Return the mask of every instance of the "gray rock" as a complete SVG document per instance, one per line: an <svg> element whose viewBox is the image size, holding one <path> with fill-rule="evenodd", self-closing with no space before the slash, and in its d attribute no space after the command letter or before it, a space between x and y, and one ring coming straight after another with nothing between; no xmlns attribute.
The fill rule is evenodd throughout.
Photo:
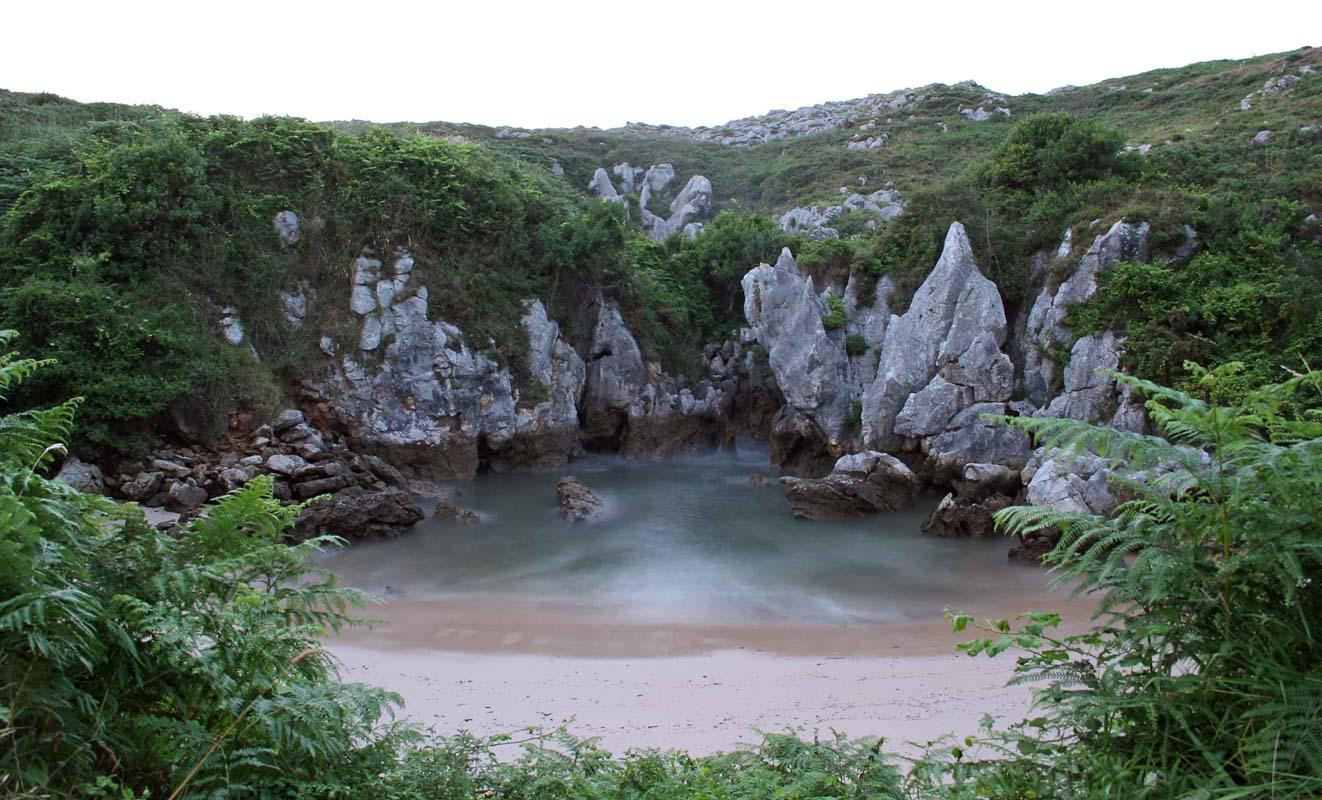
<svg viewBox="0 0 1322 800"><path fill-rule="evenodd" d="M273 226L282 244L288 246L299 242L301 234L299 217L291 210L282 210L276 214L273 220Z"/></svg>
<svg viewBox="0 0 1322 800"><path fill-rule="evenodd" d="M208 499L208 495L205 489L185 483L176 481L167 489L166 505L170 510L181 513L193 512L200 508Z"/></svg>
<svg viewBox="0 0 1322 800"><path fill-rule="evenodd" d="M1029 399L1040 405L1048 402L1047 391L1055 380L1056 364L1051 354L1071 345L1075 339L1064 323L1069 307L1090 298L1096 291L1098 275L1121 261L1147 262L1149 223L1136 225L1122 221L1115 223L1104 235L1097 237L1068 278L1053 292L1048 285L1040 291L1028 315L1022 340L1018 348L1023 357L1022 388Z"/></svg>
<svg viewBox="0 0 1322 800"><path fill-rule="evenodd" d="M593 177L588 185L588 189L596 193L599 199L614 202L625 202L619 194L611 182L609 176L604 168L598 168L594 173Z"/></svg>
<svg viewBox="0 0 1322 800"><path fill-rule="evenodd" d="M56 477L81 492L95 494L104 494L104 479L100 469L94 464L83 462L75 456L70 455L64 462Z"/></svg>
<svg viewBox="0 0 1322 800"><path fill-rule="evenodd" d="M1252 139L1252 144L1262 146L1268 145L1275 136L1275 132L1270 130L1263 130L1256 133Z"/></svg>
<svg viewBox="0 0 1322 800"><path fill-rule="evenodd" d="M411 527L425 515L405 490L394 488L373 492L353 486L311 505L302 512L295 523L296 536L304 539L319 535L332 534L355 540L365 540L395 537Z"/></svg>
<svg viewBox="0 0 1322 800"><path fill-rule="evenodd" d="M219 323L222 335L226 342L236 346L242 344L246 338L243 326L238 316L237 309L231 306L222 307Z"/></svg>
<svg viewBox="0 0 1322 800"><path fill-rule="evenodd" d="M925 387L945 366L958 366L961 358L965 358L965 371L947 370L947 374L982 386L984 394L994 391L999 373L968 375L982 357L986 371L1004 369L999 358L989 360L969 351L985 347L984 336L997 346L1006 339L1006 316L996 287L978 271L963 225L951 223L940 260L916 292L907 313L892 318L887 328L876 379L862 396L864 442L887 450L897 446L895 426L896 418L911 394Z"/></svg>
<svg viewBox="0 0 1322 800"><path fill-rule="evenodd" d="M271 423L271 429L274 434L278 435L298 425L305 423L305 418L302 412L296 409L284 409Z"/></svg>
<svg viewBox="0 0 1322 800"><path fill-rule="evenodd" d="M744 313L755 338L768 352L768 361L787 404L810 417L824 430L833 446L842 442L853 398L849 388L849 366L842 335L827 333L821 320L828 307L816 294L812 279L801 274L789 249L784 248L774 267L763 265L751 270L743 277Z"/></svg>
<svg viewBox="0 0 1322 800"><path fill-rule="evenodd" d="M276 454L268 457L265 462L265 466L268 471L287 476L292 476L300 469L306 466L307 462L301 456L281 454Z"/></svg>
<svg viewBox="0 0 1322 800"><path fill-rule="evenodd" d="M190 475L191 471L188 467L176 462L160 458L154 458L151 463L151 469L176 478L183 478Z"/></svg>

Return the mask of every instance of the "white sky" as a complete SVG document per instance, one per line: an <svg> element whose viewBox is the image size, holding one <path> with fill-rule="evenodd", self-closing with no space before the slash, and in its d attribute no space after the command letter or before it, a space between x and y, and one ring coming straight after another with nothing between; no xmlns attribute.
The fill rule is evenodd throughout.
<svg viewBox="0 0 1322 800"><path fill-rule="evenodd" d="M1236 58L1322 44L1322 0L1090 2L903 0L756 2L704 0L514 2L497 0L263 2L0 0L0 89L50 91L76 99L158 104L204 114L287 114L317 119L440 120L542 127L582 125L609 127L632 121L694 125L930 83L971 79L1012 95L1215 58Z"/></svg>

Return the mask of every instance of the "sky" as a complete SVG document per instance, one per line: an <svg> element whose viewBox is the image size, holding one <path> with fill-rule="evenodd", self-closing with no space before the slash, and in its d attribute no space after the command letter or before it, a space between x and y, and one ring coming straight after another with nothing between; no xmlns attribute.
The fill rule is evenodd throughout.
<svg viewBox="0 0 1322 800"><path fill-rule="evenodd" d="M1322 0L1277 0L1261 3L1149 0L1145 3L921 0L751 2L668 0L653 2L446 0L276 1L0 0L5 43L0 49L0 89L53 92L76 100L155 104L201 114L292 115L318 120L447 121L532 127L619 126L627 121L712 126L734 118L933 83L972 79L1004 94L1040 92L1065 84L1086 84L1156 68L1222 58L1240 58L1322 44Z"/></svg>

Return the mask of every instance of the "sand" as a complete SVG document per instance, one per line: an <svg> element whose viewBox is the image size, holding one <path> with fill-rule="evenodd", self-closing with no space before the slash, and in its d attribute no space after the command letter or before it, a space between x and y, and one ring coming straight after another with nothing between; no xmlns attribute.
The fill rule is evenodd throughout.
<svg viewBox="0 0 1322 800"><path fill-rule="evenodd" d="M614 753L633 748L680 748L706 754L758 739L758 731L830 736L832 729L852 736L883 735L894 749L912 752L903 742L974 733L985 713L1009 722L1022 718L1032 705L1030 688L1005 686L1014 666L1014 655L972 658L954 651L956 639L942 622L899 626L805 628L618 623L592 615L544 607L405 600L375 612L395 623L372 631L355 631L327 643L342 662L344 678L386 687L404 696L407 716L442 733L517 733L531 726L566 726L576 735L597 737ZM1079 629L1087 618L1087 603L1063 603L1069 628Z"/></svg>

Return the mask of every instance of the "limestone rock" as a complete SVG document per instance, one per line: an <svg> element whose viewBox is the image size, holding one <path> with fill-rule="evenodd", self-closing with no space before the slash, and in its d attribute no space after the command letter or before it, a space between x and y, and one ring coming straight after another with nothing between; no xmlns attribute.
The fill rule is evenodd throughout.
<svg viewBox="0 0 1322 800"><path fill-rule="evenodd" d="M1005 362L998 350L1006 336L1005 312L996 286L978 271L965 230L957 221L949 228L940 260L915 294L905 315L893 316L887 327L876 379L862 396L863 440L871 446L892 449L898 446L896 420L912 394L926 388L941 372L943 382L971 388L967 399L956 393L954 403L957 408L979 396L997 396L1003 393ZM935 397L946 389L940 382L928 396ZM916 407L905 420L913 420L917 413ZM936 423L927 419L924 430Z"/></svg>
<svg viewBox="0 0 1322 800"><path fill-rule="evenodd" d="M744 314L756 339L768 352L769 364L787 404L811 417L826 434L829 442L836 444L843 439L846 419L851 410L852 398L849 389L849 367L842 336L828 333L821 320L828 308L815 292L812 278L801 275L789 248L784 248L774 267L763 265L749 271L742 280L744 292Z"/></svg>
<svg viewBox="0 0 1322 800"><path fill-rule="evenodd" d="M593 177L588 185L588 189L596 193L599 199L612 202L625 202L619 194L612 183L609 176L604 168L598 168L594 173Z"/></svg>
<svg viewBox="0 0 1322 800"><path fill-rule="evenodd" d="M1116 222L1107 232L1095 240L1074 270L1053 292L1049 286L1044 286L1038 294L1027 318L1023 339L1019 347L1023 359L1021 385L1028 399L1040 406L1048 402L1047 392L1055 379L1056 365L1051 354L1073 344L1073 336L1064 324L1069 307L1086 300L1096 293L1098 275L1121 261L1148 261L1148 223L1134 224L1121 220Z"/></svg>

